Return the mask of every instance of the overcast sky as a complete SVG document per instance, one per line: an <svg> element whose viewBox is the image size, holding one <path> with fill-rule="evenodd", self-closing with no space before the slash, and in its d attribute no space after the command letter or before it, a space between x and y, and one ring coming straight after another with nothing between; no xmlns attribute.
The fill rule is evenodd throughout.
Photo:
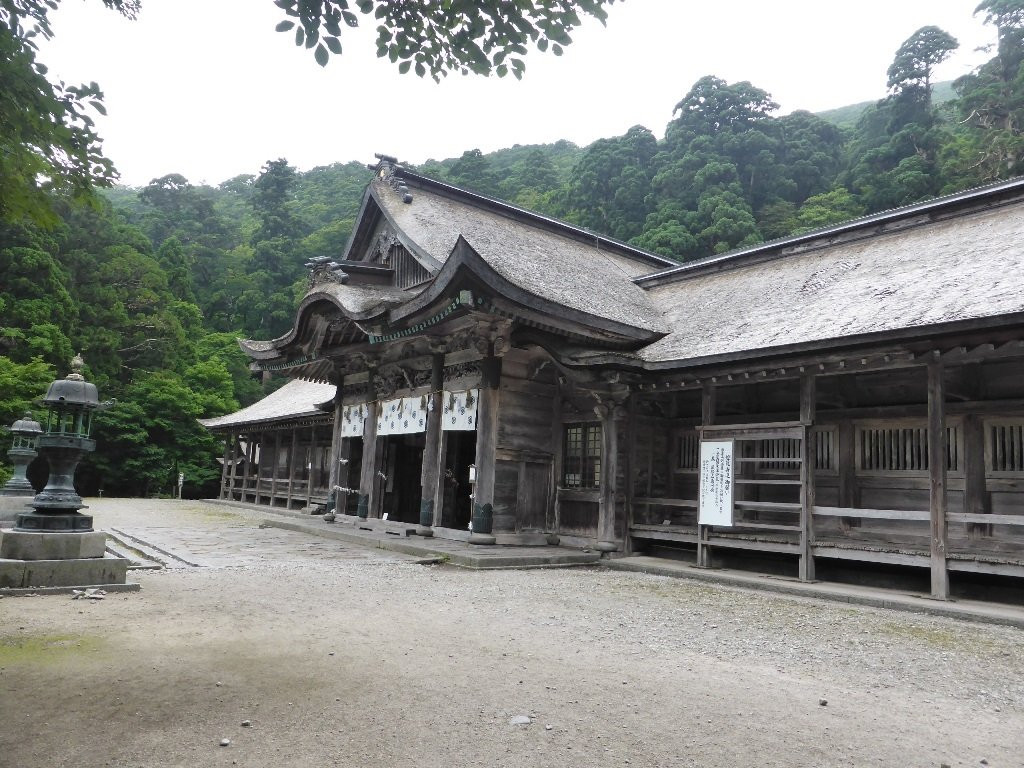
<svg viewBox="0 0 1024 768"><path fill-rule="evenodd" d="M595 21L578 30L563 57L531 52L524 79L452 75L440 84L399 73L394 65L375 57L373 24L345 32L343 54L321 69L307 50L294 47L292 35L273 31L284 14L269 0L143 0L138 20L127 21L95 0L66 0L54 18L55 40L44 46L40 57L54 77L70 82L97 81L105 92L108 116L97 119L107 155L115 161L124 183L138 186L167 173L181 173L194 182L218 183L241 173L257 173L265 160L283 157L302 170L339 161L371 162L376 151L416 163L460 155L465 149L493 150L515 144L547 143L566 138L582 146L642 123L661 137L674 107L698 78L711 73L730 82L748 80L771 93L784 113L798 109L819 110L884 97L887 68L899 43L923 25L938 25L959 39L961 50L940 68L938 80L956 78L990 56L974 49L994 42L995 32L971 15L979 0L860 0L856 3L821 0L627 0L611 6L606 28Z"/></svg>

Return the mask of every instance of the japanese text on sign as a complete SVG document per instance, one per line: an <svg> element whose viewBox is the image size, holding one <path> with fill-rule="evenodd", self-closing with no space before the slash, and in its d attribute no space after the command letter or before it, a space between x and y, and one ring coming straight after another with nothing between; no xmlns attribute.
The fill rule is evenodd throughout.
<svg viewBox="0 0 1024 768"><path fill-rule="evenodd" d="M723 441L702 441L700 445L699 521L703 525L733 526L733 440Z"/></svg>

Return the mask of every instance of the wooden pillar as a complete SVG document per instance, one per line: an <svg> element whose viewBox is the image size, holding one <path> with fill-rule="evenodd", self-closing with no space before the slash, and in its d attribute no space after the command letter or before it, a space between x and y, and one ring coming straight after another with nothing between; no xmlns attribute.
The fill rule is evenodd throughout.
<svg viewBox="0 0 1024 768"><path fill-rule="evenodd" d="M334 409L334 418L332 428L329 461L328 496L329 511L338 514L344 510L339 510L339 506L344 507L346 495L335 491L335 487L340 485L341 449L342 440L341 435L343 408L343 376L337 374L336 381L336 389L333 401ZM332 508L331 501L332 497L334 502Z"/></svg>
<svg viewBox="0 0 1024 768"><path fill-rule="evenodd" d="M262 493L262 487L261 483L264 472L264 465L266 458L267 451L266 450L267 436L265 431L259 432L259 457L256 463L256 475L254 487L255 489L255 502L258 506L261 502Z"/></svg>
<svg viewBox="0 0 1024 768"><path fill-rule="evenodd" d="M427 418L425 428L425 443L421 465L421 490L419 526L416 531L418 535L428 537L433 536L433 527L436 523L435 502L439 485L441 456L440 452L442 424L441 419L442 412L444 352L435 352L431 359L431 379Z"/></svg>
<svg viewBox="0 0 1024 768"><path fill-rule="evenodd" d="M378 485L376 481L382 458L383 444L378 445L377 436L377 417L379 406L375 400L370 400L367 404L367 415L364 422L363 445L363 455L361 468L357 514L361 518L366 519L370 514L371 507L379 503L377 489ZM368 391L372 398L374 391L374 371L369 370Z"/></svg>
<svg viewBox="0 0 1024 768"><path fill-rule="evenodd" d="M972 414L965 417L963 422L964 436L964 471L965 477L964 512L971 514L987 514L991 512L991 503L987 492L984 447L985 442L983 421L979 416ZM991 526L972 522L968 527L968 535L973 540L993 535Z"/></svg>
<svg viewBox="0 0 1024 768"><path fill-rule="evenodd" d="M931 596L938 599L949 599L949 584L947 564L947 501L946 486L947 438L945 420L945 397L944 370L942 364L937 360L929 363L927 370L928 376L928 448L930 491L931 547Z"/></svg>
<svg viewBox="0 0 1024 768"><path fill-rule="evenodd" d="M231 444L231 436L229 432L225 437L225 444L224 449L222 471L218 498L223 500L226 496L226 491Z"/></svg>
<svg viewBox="0 0 1024 768"><path fill-rule="evenodd" d="M813 554L813 508L815 504L815 441L811 431L814 424L816 412L816 378L812 375L806 375L801 378L800 401L800 420L803 426L803 455L800 467L800 501L801 505L800 518L800 544L799 577L801 581L813 581L815 577L815 566Z"/></svg>
<svg viewBox="0 0 1024 768"><path fill-rule="evenodd" d="M240 498L240 501L247 502L247 493L250 476L252 470L252 466L255 455L255 444L252 433L247 434L246 463L243 474Z"/></svg>
<svg viewBox="0 0 1024 768"><path fill-rule="evenodd" d="M286 506L290 510L294 491L298 451L298 431L297 427L293 426L291 432L291 440L289 452L288 467L288 486Z"/></svg>
<svg viewBox="0 0 1024 768"><path fill-rule="evenodd" d="M482 377L477 416L477 440L475 460L476 472L476 482L474 488L473 508L474 530L470 537L470 544L493 544L495 540L490 527L493 523L493 509L495 482L495 460L502 360L492 355L481 361ZM487 530L480 530L480 521L486 519Z"/></svg>
<svg viewBox="0 0 1024 768"><path fill-rule="evenodd" d="M616 535L617 482L619 466L619 423L626 415L625 409L610 398L595 407L595 411L601 419L602 433L602 450L596 549L601 552L614 552L620 548Z"/></svg>
<svg viewBox="0 0 1024 768"><path fill-rule="evenodd" d="M310 446L307 453L307 471L306 504L307 511L311 505L314 473L313 463L316 452L316 424L310 426Z"/></svg>
<svg viewBox="0 0 1024 768"><path fill-rule="evenodd" d="M710 426L714 424L716 416L716 391L713 383L705 383L702 388L701 406L702 416L702 426ZM707 568L711 566L711 555L709 542L710 536L710 526L702 525L698 523L697 566Z"/></svg>
<svg viewBox="0 0 1024 768"><path fill-rule="evenodd" d="M838 506L845 508L854 508L859 507L859 501L856 482L856 434L853 422L845 418L839 423L837 432L838 446L837 458L838 462ZM840 529L845 532L859 524L859 518L840 517Z"/></svg>
<svg viewBox="0 0 1024 768"><path fill-rule="evenodd" d="M270 497L270 506L275 506L276 502L278 474L280 464L281 448L281 432L278 428L274 433L275 438L274 443L273 464Z"/></svg>
<svg viewBox="0 0 1024 768"><path fill-rule="evenodd" d="M625 484L625 503L624 540L624 554L629 555L633 553L633 543L630 531L634 523L634 510L633 506L634 492L634 478L637 471L637 445L636 398L631 396L628 400L626 406L627 431L626 438L628 442L627 457L627 465L624 472ZM648 468L647 472L648 488L644 495L649 497L653 471L652 467L654 450L653 445L648 454ZM674 469L677 465L670 455L668 479L670 487L674 476ZM670 445L669 452L672 453L674 449ZM670 441L674 442L671 436Z"/></svg>

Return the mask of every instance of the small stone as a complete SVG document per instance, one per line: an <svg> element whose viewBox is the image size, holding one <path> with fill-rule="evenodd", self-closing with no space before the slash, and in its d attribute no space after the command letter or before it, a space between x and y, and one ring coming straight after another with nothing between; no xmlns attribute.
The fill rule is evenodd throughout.
<svg viewBox="0 0 1024 768"><path fill-rule="evenodd" d="M528 725L532 722L530 717L525 715L519 715L510 719L509 722L510 725Z"/></svg>
<svg viewBox="0 0 1024 768"><path fill-rule="evenodd" d="M224 738L222 739L221 739L219 743L221 747L225 747L229 746L231 742L230 739Z"/></svg>
<svg viewBox="0 0 1024 768"><path fill-rule="evenodd" d="M328 656L334 656L335 654L335 652L329 652Z"/></svg>
<svg viewBox="0 0 1024 768"><path fill-rule="evenodd" d="M251 727L251 721L249 720L244 720L240 723L242 727Z"/></svg>
<svg viewBox="0 0 1024 768"><path fill-rule="evenodd" d="M988 765L988 762L986 758L981 758L979 762L983 765Z"/></svg>
<svg viewBox="0 0 1024 768"><path fill-rule="evenodd" d="M214 684L218 687L222 686L222 682L220 681L218 681Z"/></svg>
<svg viewBox="0 0 1024 768"><path fill-rule="evenodd" d="M553 726L550 724L546 724L544 729L549 731L553 729Z"/></svg>
<svg viewBox="0 0 1024 768"><path fill-rule="evenodd" d="M822 698L820 699L819 700L819 705L823 707L827 706L828 703L826 699Z"/></svg>

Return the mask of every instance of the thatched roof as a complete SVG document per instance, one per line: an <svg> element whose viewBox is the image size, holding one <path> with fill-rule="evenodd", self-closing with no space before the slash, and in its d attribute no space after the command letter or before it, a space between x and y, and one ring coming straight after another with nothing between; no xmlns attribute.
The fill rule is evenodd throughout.
<svg viewBox="0 0 1024 768"><path fill-rule="evenodd" d="M1024 312L1024 201L984 209L974 203L970 212L953 214L939 202L929 203L927 215L910 218L898 211L887 214L884 227L876 221L841 236L844 243L806 237L762 248L750 258L716 259L654 280L643 279L652 300L664 313L672 332L637 353L648 364L770 352L817 342L843 343L856 337Z"/></svg>
<svg viewBox="0 0 1024 768"><path fill-rule="evenodd" d="M274 392L254 404L233 413L214 418L199 420L202 425L210 429L222 429L247 426L289 419L306 417L325 414L317 405L331 401L335 395L336 387L331 384L316 383L297 379L292 379Z"/></svg>

